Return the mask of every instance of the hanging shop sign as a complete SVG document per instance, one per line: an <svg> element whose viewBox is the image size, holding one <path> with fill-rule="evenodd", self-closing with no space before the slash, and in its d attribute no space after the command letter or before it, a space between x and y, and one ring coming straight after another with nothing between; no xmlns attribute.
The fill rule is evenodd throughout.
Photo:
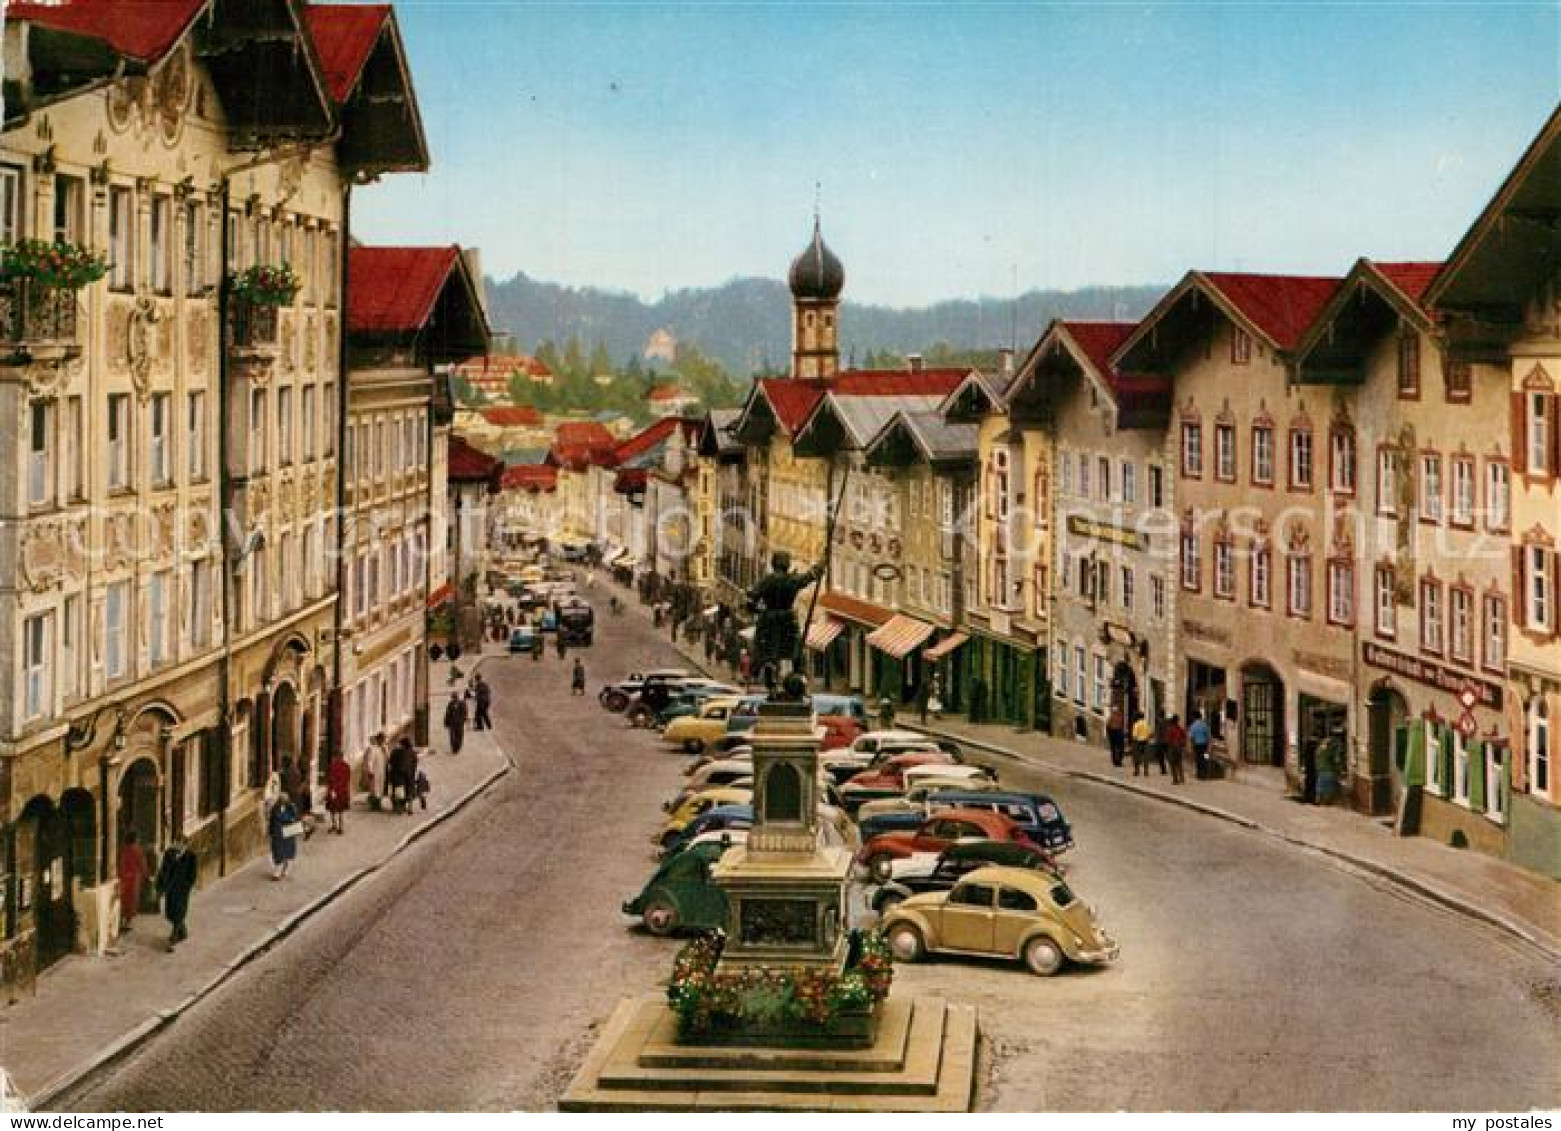
<svg viewBox="0 0 1561 1131"><path fill-rule="evenodd" d="M1146 548L1147 538L1142 532L1094 520L1082 515L1068 515L1066 527L1070 534L1122 546L1134 550L1142 550Z"/></svg>

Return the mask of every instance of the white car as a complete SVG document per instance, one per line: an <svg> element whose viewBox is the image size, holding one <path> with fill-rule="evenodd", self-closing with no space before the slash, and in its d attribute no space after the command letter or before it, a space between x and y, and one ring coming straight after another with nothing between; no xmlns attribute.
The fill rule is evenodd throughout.
<svg viewBox="0 0 1561 1131"><path fill-rule="evenodd" d="M939 745L932 737L916 732L897 730L882 730L862 733L849 746L820 754L821 764L838 782L857 772L868 769L878 761L893 754L923 750L939 750Z"/></svg>
<svg viewBox="0 0 1561 1131"><path fill-rule="evenodd" d="M909 768L905 774L906 788L903 796L867 801L857 811L857 821L865 821L876 815L914 811L931 812L927 802L931 796L942 791L994 791L1001 787L990 773L982 773L983 767L956 765L929 765Z"/></svg>

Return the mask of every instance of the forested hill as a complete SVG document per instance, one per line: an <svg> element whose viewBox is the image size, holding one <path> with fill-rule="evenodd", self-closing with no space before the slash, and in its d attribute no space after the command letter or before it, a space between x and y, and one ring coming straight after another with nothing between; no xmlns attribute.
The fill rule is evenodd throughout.
<svg viewBox="0 0 1561 1131"><path fill-rule="evenodd" d="M523 351L546 339L561 344L575 337L588 349L601 341L618 366L641 354L654 333L666 330L680 343L690 343L738 377L785 366L789 356L789 293L782 281L756 278L736 279L718 287L671 291L652 304L630 294L547 283L519 274L505 282L488 281L493 326L513 333ZM869 353L929 352L939 343L957 350L992 349L1013 342L1017 315L1017 345L1022 353L1052 317L1127 319L1141 317L1163 293L1163 287L1095 287L1072 291L1031 291L1016 299L949 300L926 308L902 309L845 303L841 316L841 361L863 363Z"/></svg>

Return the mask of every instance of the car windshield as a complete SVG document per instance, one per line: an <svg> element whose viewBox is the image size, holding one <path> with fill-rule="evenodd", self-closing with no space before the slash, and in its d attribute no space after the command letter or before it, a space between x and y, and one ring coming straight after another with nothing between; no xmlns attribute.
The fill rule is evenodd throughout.
<svg viewBox="0 0 1561 1131"><path fill-rule="evenodd" d="M1050 897L1055 905L1060 908L1065 908L1075 902L1075 896L1065 884L1058 882L1051 888Z"/></svg>

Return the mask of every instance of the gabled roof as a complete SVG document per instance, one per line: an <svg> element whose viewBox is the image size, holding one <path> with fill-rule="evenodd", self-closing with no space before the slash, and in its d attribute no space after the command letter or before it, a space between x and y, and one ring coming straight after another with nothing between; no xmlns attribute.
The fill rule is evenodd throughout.
<svg viewBox="0 0 1561 1131"><path fill-rule="evenodd" d="M373 4L309 4L306 15L319 57L327 88L338 104L345 103L351 96L392 11L389 5Z"/></svg>
<svg viewBox="0 0 1561 1131"><path fill-rule="evenodd" d="M1058 365L1062 365L1061 375L1080 374L1116 408L1118 427L1130 428L1155 423L1170 406L1171 380L1164 375L1121 373L1111 359L1136 328L1137 323L1055 319L1032 347L1007 392L1007 403L1019 414L1036 411L1045 413L1057 397L1065 396L1078 386L1064 377L1060 388Z"/></svg>
<svg viewBox="0 0 1561 1131"><path fill-rule="evenodd" d="M706 457L729 457L740 455L744 449L734 434L733 430L741 414L740 409L712 409L707 412L701 424L698 445L699 455Z"/></svg>
<svg viewBox="0 0 1561 1131"><path fill-rule="evenodd" d="M1442 265L1428 262L1378 264L1366 258L1359 259L1298 344L1294 354L1296 380L1305 383L1359 383L1365 379L1366 354L1370 347L1388 333L1395 333L1404 322L1426 332L1434 326L1434 315L1420 301Z"/></svg>
<svg viewBox="0 0 1561 1131"><path fill-rule="evenodd" d="M734 434L743 442L757 442L768 438L773 430L778 429L790 439L806 419L823 393L823 382L780 378L762 378L755 381L733 427Z"/></svg>
<svg viewBox="0 0 1561 1131"><path fill-rule="evenodd" d="M914 453L914 459L933 465L943 465L973 461L978 453L979 425L972 422L948 422L939 411L897 411L865 446L864 455L869 466L894 466L902 464Z"/></svg>
<svg viewBox="0 0 1561 1131"><path fill-rule="evenodd" d="M599 421L564 421L557 426L554 441L547 458L549 463L579 471L590 465L609 467L616 463L616 442L609 431Z"/></svg>
<svg viewBox="0 0 1561 1131"><path fill-rule="evenodd" d="M408 338L433 328L439 331L441 351L452 356L469 357L487 348L488 330L476 286L459 247L370 247L358 245L348 249L347 325L349 334L361 338Z"/></svg>
<svg viewBox="0 0 1561 1131"><path fill-rule="evenodd" d="M827 455L841 448L862 450L897 411L932 411L970 371L965 369L937 369L933 370L847 370L828 383L794 436L800 454Z"/></svg>
<svg viewBox="0 0 1561 1131"><path fill-rule="evenodd" d="M5 18L99 40L119 55L144 63L151 63L161 59L182 37L197 15L206 9L210 0L68 0L64 3L12 2L6 6Z"/></svg>
<svg viewBox="0 0 1561 1131"><path fill-rule="evenodd" d="M540 412L532 406L523 405L519 406L500 406L481 409L480 414L488 423L501 428L539 427L544 422Z"/></svg>
<svg viewBox="0 0 1561 1131"><path fill-rule="evenodd" d="M507 490L552 491L557 487L558 467L544 463L542 464L517 464L506 467L502 472L501 487Z"/></svg>
<svg viewBox="0 0 1561 1131"><path fill-rule="evenodd" d="M941 367L935 368L880 370L844 370L825 386L828 391L839 396L923 396L944 397L973 371L968 367Z"/></svg>
<svg viewBox="0 0 1561 1131"><path fill-rule="evenodd" d="M450 482L478 482L487 481L496 486L502 469L500 462L473 446L460 436L452 434L449 438L447 450L448 469L447 477Z"/></svg>
<svg viewBox="0 0 1561 1131"><path fill-rule="evenodd" d="M653 454L681 427L686 441L692 443L697 436L698 422L682 420L676 417L665 417L653 423L635 435L618 444L615 453L616 461L620 464L629 464Z"/></svg>
<svg viewBox="0 0 1561 1131"><path fill-rule="evenodd" d="M1427 305L1476 315L1492 321L1514 322L1545 280L1554 277L1561 264L1561 229L1556 225L1557 201L1561 199L1561 108L1557 106L1489 202L1460 241L1423 297Z"/></svg>
<svg viewBox="0 0 1561 1131"><path fill-rule="evenodd" d="M977 370L972 369L965 373L962 378L947 394L940 403L938 411L951 420L963 419L1000 410L1003 405L1003 392L989 376Z"/></svg>
<svg viewBox="0 0 1561 1131"><path fill-rule="evenodd" d="M1129 371L1145 372L1163 370L1168 363L1166 348L1179 348L1205 329L1210 307L1268 345L1272 350L1287 353L1293 350L1342 280L1328 277L1193 271L1161 299L1114 354L1114 364Z"/></svg>
<svg viewBox="0 0 1561 1131"><path fill-rule="evenodd" d="M327 90L342 112L343 126L339 149L344 167L362 173L427 170L430 162L425 133L394 11L389 4L315 4L308 5L306 16Z"/></svg>

